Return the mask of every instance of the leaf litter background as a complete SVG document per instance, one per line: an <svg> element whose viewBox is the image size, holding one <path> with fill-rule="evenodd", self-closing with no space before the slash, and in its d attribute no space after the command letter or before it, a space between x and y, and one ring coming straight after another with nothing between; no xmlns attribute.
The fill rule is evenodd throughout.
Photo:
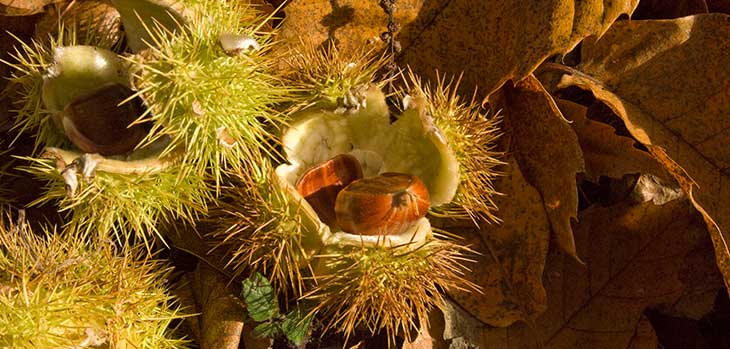
<svg viewBox="0 0 730 349"><path fill-rule="evenodd" d="M482 224L480 229L467 228L465 222L444 222L463 234L464 241L481 253L468 278L483 287L483 293L452 292L447 308L433 312L429 328L415 342L403 344L410 348L531 347L564 348L582 347L617 348L730 347L730 306L726 289L730 275L730 205L730 100L730 2L723 0L632 1L508 0L499 1L435 0L396 0L395 18L400 27L396 37L402 49L396 56L398 65L431 79L462 74L460 90L465 97L474 94L503 116L500 150L505 151L503 174L498 183L501 224ZM365 46L380 47L388 19L375 0L295 0L283 4L280 39L294 46L305 40L321 46L333 40L342 51L358 50ZM241 305L227 295L225 283L213 270L198 270L185 276L190 281L178 293L204 315L187 324L205 346L221 348L268 347L272 342L254 339L232 310ZM25 39L33 36L52 2L48 0L2 0L0 8L0 54L5 59L12 44L6 29ZM28 201L27 182L16 178L9 183L19 205ZM6 132L10 116L6 100L0 102L0 131ZM21 143L13 152L30 151ZM7 76L7 68L0 66L0 74Z"/></svg>

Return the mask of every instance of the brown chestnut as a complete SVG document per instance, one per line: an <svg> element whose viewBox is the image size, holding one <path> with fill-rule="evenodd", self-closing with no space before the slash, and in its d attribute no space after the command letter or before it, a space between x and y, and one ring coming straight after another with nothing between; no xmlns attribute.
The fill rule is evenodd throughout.
<svg viewBox="0 0 730 349"><path fill-rule="evenodd" d="M354 156L347 154L340 154L306 171L296 183L296 189L307 201L318 215L321 221L330 226L336 222L335 209L335 202L340 191L352 182L363 177L363 173L360 163Z"/></svg>
<svg viewBox="0 0 730 349"><path fill-rule="evenodd" d="M139 97L128 99L135 94L130 88L117 83L113 83L101 87L92 93L75 98L64 108L61 119L64 130L67 136L75 146L85 153L98 153L104 155L117 155L127 153L133 150L142 139L146 136L147 132L144 126L139 124L130 126L144 111L143 103Z"/></svg>
<svg viewBox="0 0 730 349"><path fill-rule="evenodd" d="M346 187L338 194L334 209L337 223L342 230L349 233L363 235L395 235L403 233L427 213L430 205L428 190L425 185L417 176L399 173L384 173L375 177L357 180Z"/></svg>

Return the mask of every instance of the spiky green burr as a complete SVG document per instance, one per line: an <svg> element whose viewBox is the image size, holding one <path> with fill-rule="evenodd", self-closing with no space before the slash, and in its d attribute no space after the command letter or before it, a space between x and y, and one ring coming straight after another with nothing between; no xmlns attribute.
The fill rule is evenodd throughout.
<svg viewBox="0 0 730 349"><path fill-rule="evenodd" d="M181 165L185 172L200 175L209 173L218 184L225 169L249 169L258 167L262 157L277 155L275 135L286 121L283 115L275 110L274 106L285 101L290 89L282 84L275 67L277 61L270 51L272 44L271 33L261 30L266 18L252 6L236 2L183 0L185 21L173 34L163 27L144 22L150 40L148 49L129 58L134 70L134 86L150 110L142 119L152 123L152 130L143 145L165 137L171 139L163 154L182 152ZM124 17L124 8L135 1L116 1Z"/></svg>
<svg viewBox="0 0 730 349"><path fill-rule="evenodd" d="M409 71L405 79L406 88L399 94L405 98L405 93L423 98L427 122L432 123L453 153L458 165L458 183L454 197L448 202L441 205L436 205L431 209L432 214L449 218L469 218L475 222L495 222L500 221L496 214L497 208L494 201L494 197L501 194L494 187L495 180L502 174L500 169L505 163L500 160L502 153L496 149L498 140L502 132L499 126L501 119L497 114L483 108L474 97L467 102L457 94L459 79L448 80L442 76L433 84L423 84L418 76Z"/></svg>
<svg viewBox="0 0 730 349"><path fill-rule="evenodd" d="M12 83L20 90L17 130L36 133L39 151L46 160L30 159L28 171L49 181L48 193L36 202L59 201L61 210L71 211L70 224L88 232L114 232L119 239L127 239L134 230L147 242L149 237L157 234L158 224L178 219L194 222L216 195L210 191L210 183L217 190L224 171L231 169L244 173L257 168L266 157L276 157L276 141L273 136L285 120L273 107L287 96L288 87L284 86L273 69L275 59L269 52L272 34L261 29L266 19L254 6L217 1L185 1L174 6L166 1L155 1L155 6L134 7L146 1L120 1L113 1L125 24L128 40L135 43L136 55L122 55L90 45L74 46L75 41L59 39L48 45L37 43L22 46L17 53L16 72ZM143 108L128 128L144 128L148 133L133 150L122 154L100 156L94 153L108 148L94 146L97 139L114 141L114 135L80 138L78 130L89 124L69 117L69 106L111 83L133 90L134 94L122 102L122 106L138 102Z"/></svg>
<svg viewBox="0 0 730 349"><path fill-rule="evenodd" d="M73 231L44 231L42 237L33 233L25 222L12 222L4 210L0 219L0 347L19 348L89 348L102 346L112 348L187 348L187 342L175 337L172 332L172 321L185 317L167 291L165 284L171 269L161 261L150 258L143 248L126 246L117 248L104 242L93 243Z"/></svg>

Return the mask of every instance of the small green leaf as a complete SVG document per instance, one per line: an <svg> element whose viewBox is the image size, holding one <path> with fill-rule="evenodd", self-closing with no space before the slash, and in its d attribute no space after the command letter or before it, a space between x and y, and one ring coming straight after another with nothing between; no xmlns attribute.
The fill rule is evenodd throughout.
<svg viewBox="0 0 730 349"><path fill-rule="evenodd" d="M253 335L260 338L273 338L279 336L281 333L281 329L278 323L272 321L269 321L258 324L253 330Z"/></svg>
<svg viewBox="0 0 730 349"><path fill-rule="evenodd" d="M279 315L278 303L274 293L273 288L267 279L258 273L254 273L242 282L242 296L246 303L249 316L255 321L260 322L269 320Z"/></svg>
<svg viewBox="0 0 730 349"><path fill-rule="evenodd" d="M281 329L289 341L298 346L302 345L308 332L311 323L312 317L310 314L306 314L298 309L295 309L286 315L286 317L281 325Z"/></svg>

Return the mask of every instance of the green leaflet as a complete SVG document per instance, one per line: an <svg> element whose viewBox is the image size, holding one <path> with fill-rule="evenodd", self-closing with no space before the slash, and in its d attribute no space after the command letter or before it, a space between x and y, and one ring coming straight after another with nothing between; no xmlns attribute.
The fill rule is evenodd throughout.
<svg viewBox="0 0 730 349"><path fill-rule="evenodd" d="M246 303L249 316L255 321L260 322L270 320L279 316L279 310L278 303L275 296L273 288L267 279L258 273L254 273L242 282L242 296Z"/></svg>

